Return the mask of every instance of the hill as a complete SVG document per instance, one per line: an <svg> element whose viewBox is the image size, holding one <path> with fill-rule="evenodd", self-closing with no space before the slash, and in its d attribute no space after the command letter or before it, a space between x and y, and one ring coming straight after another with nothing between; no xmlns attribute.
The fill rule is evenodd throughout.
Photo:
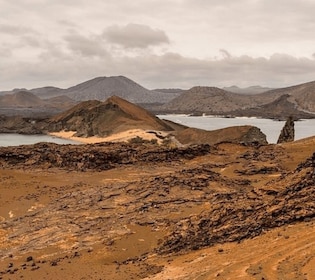
<svg viewBox="0 0 315 280"><path fill-rule="evenodd" d="M27 91L19 91L12 94L7 94L3 96L0 96L0 107L4 108L7 107L36 107L41 106L45 103L42 100L35 95Z"/></svg>
<svg viewBox="0 0 315 280"><path fill-rule="evenodd" d="M0 96L0 115L12 116L31 117L48 117L56 114L61 112L74 106L77 102L68 97L64 96L60 96L46 99L42 99L37 96L32 92L25 90L21 91L16 91L13 93Z"/></svg>
<svg viewBox="0 0 315 280"><path fill-rule="evenodd" d="M267 96L273 96L277 98L285 94L289 95L288 101L289 101L296 105L297 109L304 111L309 112L315 113L315 81L305 83L289 87L276 89L269 91L264 94Z"/></svg>
<svg viewBox="0 0 315 280"><path fill-rule="evenodd" d="M110 77L98 77L84 82L70 88L61 90L57 88L53 89L51 87L33 90L35 94L42 98L53 97L53 96L64 95L69 97L74 100L79 101L96 100L103 101L114 95L122 98L134 103L166 103L178 95L178 92L161 92L149 90L128 78L123 76L112 76Z"/></svg>
<svg viewBox="0 0 315 280"><path fill-rule="evenodd" d="M241 88L237 86L231 86L229 87L224 87L222 88L223 90L235 93L244 94L258 94L263 93L274 89L267 87L256 86L252 86L244 88Z"/></svg>
<svg viewBox="0 0 315 280"><path fill-rule="evenodd" d="M167 104L160 107L160 111L165 112L170 112L194 114L198 113L215 114L238 116L254 116L272 118L285 118L289 113L299 118L315 118L315 82L312 82L290 87L272 90L263 93L252 95L233 93L214 87L194 87L177 97Z"/></svg>
<svg viewBox="0 0 315 280"><path fill-rule="evenodd" d="M281 120L285 120L291 116L295 119L301 119L314 118L315 114L309 113L305 111L298 109L296 104L292 102L293 97L287 94L283 94L275 100L269 103L259 106L251 108L230 112L231 115L236 116L245 116L254 117L273 118Z"/></svg>
<svg viewBox="0 0 315 280"><path fill-rule="evenodd" d="M76 136L82 136L86 137L93 136L98 136L102 137L131 129L160 130L167 131L173 129L155 116L144 109L121 98L116 96L112 96L104 102L95 100L82 102L70 109L54 117L49 120L48 131L59 131L64 130L77 131Z"/></svg>
<svg viewBox="0 0 315 280"><path fill-rule="evenodd" d="M193 128L189 128L183 129L179 131L175 134L178 141L183 144L199 144L206 143L212 145L224 142L234 143L253 144L263 145L267 144L266 136L257 127L251 126L236 126L230 127L209 131Z"/></svg>
<svg viewBox="0 0 315 280"><path fill-rule="evenodd" d="M219 114L223 112L227 112L235 110L239 108L248 107L252 106L254 104L254 100L252 96L243 95L229 92L216 87L202 87L198 86L186 91L178 97L177 97L163 107L165 111L181 113L204 113Z"/></svg>

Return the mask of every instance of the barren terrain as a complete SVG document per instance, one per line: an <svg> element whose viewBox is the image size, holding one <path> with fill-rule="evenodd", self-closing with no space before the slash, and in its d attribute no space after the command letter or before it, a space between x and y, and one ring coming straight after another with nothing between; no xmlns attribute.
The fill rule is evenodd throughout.
<svg viewBox="0 0 315 280"><path fill-rule="evenodd" d="M248 146L229 143L172 148L150 143L139 144L115 143L72 146L68 145L40 144L29 146L0 148L0 259L0 279L315 279L315 273L315 183L313 154L315 145L315 137L280 145Z"/></svg>

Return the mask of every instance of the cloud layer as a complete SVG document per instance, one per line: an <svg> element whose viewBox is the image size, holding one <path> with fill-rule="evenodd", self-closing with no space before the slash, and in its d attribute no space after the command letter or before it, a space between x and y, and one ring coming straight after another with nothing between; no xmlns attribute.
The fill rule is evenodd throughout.
<svg viewBox="0 0 315 280"><path fill-rule="evenodd" d="M150 46L158 45L163 44L168 44L169 40L167 36L164 31L157 29L153 29L149 26L140 24L131 23L125 26L111 26L107 27L103 33L104 38L108 40L111 43L120 45L126 48L146 48Z"/></svg>
<svg viewBox="0 0 315 280"><path fill-rule="evenodd" d="M247 86L259 84L265 86L280 87L315 80L315 39L313 35L315 27L313 12L315 8L315 2L307 0L281 0L277 1L261 0L220 1L216 0L171 0L105 1L95 0L92 5L86 1L37 0L33 1L5 1L0 3L0 34L1 38L0 53L0 91L20 87L32 88L48 85L67 87L97 76L125 75L149 88L174 87L188 88L197 85L226 86L234 85Z"/></svg>

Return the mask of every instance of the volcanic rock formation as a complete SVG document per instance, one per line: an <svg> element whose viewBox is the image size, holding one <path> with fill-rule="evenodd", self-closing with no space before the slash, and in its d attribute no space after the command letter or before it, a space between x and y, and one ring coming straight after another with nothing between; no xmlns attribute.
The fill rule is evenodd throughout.
<svg viewBox="0 0 315 280"><path fill-rule="evenodd" d="M104 137L116 133L132 129L157 130L168 131L172 130L169 126L158 118L142 108L131 103L117 96L112 96L104 102L94 100L83 102L63 113L54 117L49 120L48 131L62 131L60 130L76 131L76 136L84 137L95 136L99 136Z"/></svg>
<svg viewBox="0 0 315 280"><path fill-rule="evenodd" d="M295 134L294 125L294 121L292 116L290 116L287 120L284 126L281 131L281 132L277 141L278 145L280 143L290 142L294 141Z"/></svg>

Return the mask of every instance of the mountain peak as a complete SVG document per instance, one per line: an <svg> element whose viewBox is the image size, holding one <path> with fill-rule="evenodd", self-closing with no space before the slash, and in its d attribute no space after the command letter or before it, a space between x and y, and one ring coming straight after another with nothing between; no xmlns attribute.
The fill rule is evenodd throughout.
<svg viewBox="0 0 315 280"><path fill-rule="evenodd" d="M68 130L77 132L77 136L98 136L105 137L112 134L132 129L157 130L171 130L171 128L158 118L144 109L117 96L112 96L105 101L101 102L96 100L92 101L84 101L67 111L51 119L51 129L54 131Z"/></svg>

